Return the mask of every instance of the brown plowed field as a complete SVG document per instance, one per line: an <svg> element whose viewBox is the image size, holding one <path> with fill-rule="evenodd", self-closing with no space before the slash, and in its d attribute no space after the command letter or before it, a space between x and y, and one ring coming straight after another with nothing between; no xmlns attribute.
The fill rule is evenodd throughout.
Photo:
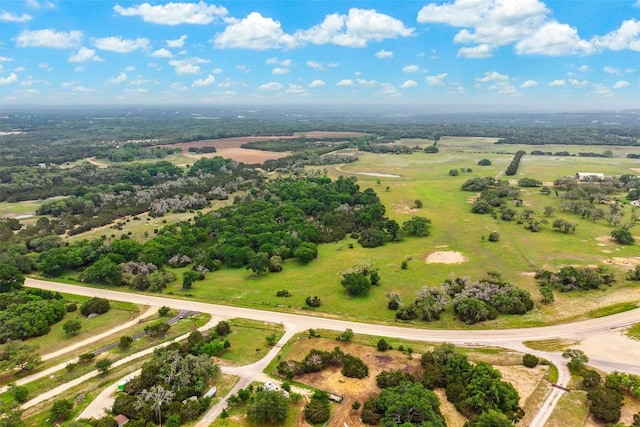
<svg viewBox="0 0 640 427"><path fill-rule="evenodd" d="M225 158L230 158L239 162L250 164L257 164L262 163L267 160L283 158L291 154L288 152L274 152L242 148L241 146L249 142L260 141L265 141L279 139L291 139L300 137L301 133L294 133L293 135L285 136L238 137L193 141L163 146L166 147L181 148L184 156L196 159L203 157L208 157L221 156ZM343 137L348 138L367 135L366 134L355 132L323 132L316 131L303 133L310 139L339 138ZM189 153L188 149L192 147L209 147L212 146L216 148L216 153L200 154Z"/></svg>

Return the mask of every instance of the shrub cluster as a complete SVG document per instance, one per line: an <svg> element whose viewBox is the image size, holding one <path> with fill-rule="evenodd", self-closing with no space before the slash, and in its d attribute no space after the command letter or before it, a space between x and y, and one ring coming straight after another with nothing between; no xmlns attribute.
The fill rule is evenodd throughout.
<svg viewBox="0 0 640 427"><path fill-rule="evenodd" d="M457 410L470 419L468 426L483 425L506 426L522 417L525 413L519 406L519 395L515 388L509 383L502 380L500 372L486 363L480 362L475 365L469 362L466 356L457 352L452 344L445 344L421 356L422 370L411 373L394 370L383 371L376 377L376 381L382 392L365 403L361 417L366 424L396 425L392 421L403 423L409 421L421 425L444 426L439 408L439 402L430 391L437 387L445 389L447 400L454 404ZM482 425L481 418L486 418L488 413L492 415L492 421ZM408 414L415 416L414 420L404 419ZM405 407L411 407L412 411L402 412Z"/></svg>
<svg viewBox="0 0 640 427"><path fill-rule="evenodd" d="M613 272L605 267L599 267L595 268L567 266L562 268L557 273L547 270L542 270L537 272L535 278L539 281L542 286L550 286L563 292L578 290L582 290L597 289L604 285L610 286L615 280Z"/></svg>
<svg viewBox="0 0 640 427"><path fill-rule="evenodd" d="M278 373L289 378L306 373L322 371L330 366L338 367L342 368L341 373L346 377L362 379L368 375L368 367L360 358L343 352L339 346L336 346L333 351L329 352L323 350L313 349L306 355L302 361L289 360L280 362L277 366Z"/></svg>
<svg viewBox="0 0 640 427"><path fill-rule="evenodd" d="M396 318L402 320L410 320L417 319L427 321L439 320L440 314L452 304L455 315L462 321L468 324L473 324L481 321L494 319L500 314L523 314L533 308L533 301L530 293L506 282L501 281L498 277L489 277L477 282L472 283L466 278L447 279L440 288L434 288L424 287L416 293L416 298L412 304L406 305L399 305L396 314Z"/></svg>

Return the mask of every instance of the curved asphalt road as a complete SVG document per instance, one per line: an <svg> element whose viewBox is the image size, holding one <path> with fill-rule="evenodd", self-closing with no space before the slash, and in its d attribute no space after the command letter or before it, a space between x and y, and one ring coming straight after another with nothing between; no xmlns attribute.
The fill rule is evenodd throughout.
<svg viewBox="0 0 640 427"><path fill-rule="evenodd" d="M627 326L640 322L640 308L606 317L543 327L493 330L439 330L415 329L398 326L379 325L293 314L219 305L193 301L129 293L105 289L88 288L28 278L24 281L26 286L92 297L98 297L153 306L171 306L189 310L205 312L217 316L248 318L261 321L283 323L288 331L319 328L340 331L350 328L356 333L378 336L388 336L403 339L433 342L448 342L466 346L485 345L516 349L539 355L550 360L559 367L558 385L566 386L570 377L564 360L557 354L534 351L523 346L522 341L549 339L580 335L585 336L590 333L605 331ZM563 393L560 389L554 388L531 423L530 427L543 427ZM604 360L590 361L590 364L608 371L617 370L640 374L640 368L633 359L629 364L614 363ZM214 419L220 409L213 409L197 424L200 426Z"/></svg>

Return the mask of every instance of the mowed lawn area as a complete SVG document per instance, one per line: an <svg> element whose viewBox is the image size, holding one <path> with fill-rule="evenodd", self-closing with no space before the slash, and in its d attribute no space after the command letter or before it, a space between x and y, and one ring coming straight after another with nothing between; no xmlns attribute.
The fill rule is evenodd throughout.
<svg viewBox="0 0 640 427"><path fill-rule="evenodd" d="M521 189L524 206L515 210L532 209L540 220L547 205L555 209L540 233L526 231L523 225L471 213L471 204L475 193L461 191L461 184L473 177L501 177L512 181L527 177L547 182L579 172L601 172L607 175L633 174L640 161L625 156L634 149L616 149L615 153L621 157L605 158L538 156L524 155L516 176L506 177L501 176L517 150L567 151L571 153L585 151L601 153L609 147L541 146L496 145L486 138L444 138L438 145L440 152L436 154L415 153L411 155L363 154L358 162L326 168L332 178L342 175L357 177L361 190L370 187L376 191L386 208L387 215L401 224L413 215L424 216L432 220L432 234L424 238L409 238L374 249L363 249L353 240L321 245L318 258L305 267L292 260L286 261L283 272L254 277L249 270L223 270L208 274L205 280L196 283L189 296L208 301L273 309L304 311L306 297L316 295L322 299L322 306L314 310L316 314L371 321L394 322L394 312L386 309L386 292L397 292L408 302L414 300L415 292L424 286L438 286L448 277L467 276L474 280L483 278L489 270L500 272L504 279L530 291L535 301L540 300L533 274L539 268L556 269L568 265L609 265L616 270L618 281L611 289L586 293L556 294L556 303L547 307L541 304L525 316L504 316L476 327L501 327L534 326L583 317L592 309L625 301L640 302L640 292L634 283L624 281L624 274L640 254L640 245L621 246L610 239L611 229L603 219L595 223L561 211L553 189L550 196L541 195L538 188ZM359 263L367 263L380 270L381 284L366 297L348 298L340 284L340 273ZM467 262L456 264L425 263L426 255L437 251L456 251L466 257ZM553 230L551 225L558 217L578 224L575 234L563 234ZM433 327L465 327L445 311L440 321L427 324ZM185 295L178 282L166 290L176 295ZM486 239L493 230L501 235L499 242L491 243ZM292 295L288 298L276 297L276 291L287 289ZM477 162L484 158L491 159L491 166L478 166ZM362 172L395 175L400 177L361 175ZM449 170L472 169L450 177ZM625 219L631 216L631 206L625 205ZM422 202L423 208L413 210L416 199ZM407 270L401 268L402 260L410 259ZM416 146L421 141L410 141ZM433 143L425 140L423 146ZM608 213L608 205L602 207Z"/></svg>

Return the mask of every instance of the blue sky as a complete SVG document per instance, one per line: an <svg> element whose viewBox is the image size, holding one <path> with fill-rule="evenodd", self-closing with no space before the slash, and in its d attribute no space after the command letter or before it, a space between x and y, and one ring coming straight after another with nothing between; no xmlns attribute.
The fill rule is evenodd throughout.
<svg viewBox="0 0 640 427"><path fill-rule="evenodd" d="M507 108L565 110L640 108L640 0L485 0L407 1L237 0L222 2L141 2L93 0L1 0L0 5L0 106L40 105L131 104L168 105L173 104L254 105L277 104L374 104L458 107L462 109Z"/></svg>

